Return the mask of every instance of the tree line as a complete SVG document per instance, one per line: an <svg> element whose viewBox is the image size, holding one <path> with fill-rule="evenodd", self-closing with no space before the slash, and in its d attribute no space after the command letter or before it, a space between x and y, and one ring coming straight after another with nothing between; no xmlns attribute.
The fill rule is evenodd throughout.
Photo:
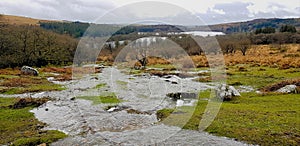
<svg viewBox="0 0 300 146"><path fill-rule="evenodd" d="M77 47L82 48L87 48L81 50L93 50L84 46L78 46L78 41L75 36L71 37L70 34L62 34L48 30L46 30L38 26L0 24L0 68L11 67L15 67L24 65L35 66L42 66L50 64L61 65L68 64L73 62L74 55ZM300 43L300 32L294 32L293 28L288 26L283 26L280 32L272 33L241 33L212 37L199 37L201 36L193 37L185 34L175 35L170 35L162 33L160 37L167 37L179 45L190 55L201 55L204 53L212 53L216 54L221 53L230 54L239 51L245 56L250 45L270 44ZM102 55L111 56L113 57L117 55L119 51L129 43L139 38L151 36L151 34L144 34L140 35L134 32L126 34L127 31L132 31L132 28L126 27L111 37L110 37L108 41L116 41L116 49L109 46L104 46ZM84 33L90 34L86 36L89 37L94 41L91 43L85 43L90 44L94 43L95 50L99 50L98 46L93 42L97 42L104 41L97 36L97 34L93 34L94 30L89 30ZM126 40L126 43L121 45L117 42ZM202 46L198 46L197 41L202 42ZM210 43L214 42L217 38L218 44ZM91 53L88 56L98 55L87 51ZM217 45L221 47L221 51L215 46ZM101 26L91 27L91 28L96 29ZM81 39L81 41L89 41L87 40ZM86 57L82 56L84 61ZM265 30L272 30L268 28ZM81 62L79 59L78 64Z"/></svg>

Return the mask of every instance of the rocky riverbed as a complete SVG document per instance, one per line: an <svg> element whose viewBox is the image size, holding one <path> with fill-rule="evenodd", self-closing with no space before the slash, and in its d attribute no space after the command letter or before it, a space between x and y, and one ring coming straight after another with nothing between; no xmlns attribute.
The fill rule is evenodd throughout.
<svg viewBox="0 0 300 146"><path fill-rule="evenodd" d="M168 93L185 92L198 94L200 90L204 90L214 88L212 84L196 82L189 78L182 79L176 76L160 77L145 74L137 76L135 75L128 75L115 68L104 68L101 73L83 76L81 79L64 82L55 82L63 85L68 89L61 91L44 92L32 94L11 95L22 97L31 96L35 98L44 97L50 97L56 99L45 104L38 108L31 110L39 120L49 125L44 129L56 129L66 133L70 136L51 145L245 145L244 143L238 142L228 138L215 136L199 131L183 130L179 127L169 126L159 123L156 116L156 111L165 108L175 108L178 106L186 106L194 104L183 104L188 101L179 103L166 96ZM92 101L76 98L80 96L96 96L103 93L114 93L122 102L114 105L108 104L94 104ZM115 109L119 107L119 110L107 109L108 105ZM99 84L105 85L102 88L96 88ZM195 99L191 99L193 103Z"/></svg>

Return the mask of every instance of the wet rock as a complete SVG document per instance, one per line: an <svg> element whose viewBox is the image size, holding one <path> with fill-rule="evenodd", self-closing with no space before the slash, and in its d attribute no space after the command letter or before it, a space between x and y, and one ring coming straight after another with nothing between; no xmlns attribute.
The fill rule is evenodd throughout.
<svg viewBox="0 0 300 146"><path fill-rule="evenodd" d="M173 81L172 80L171 84L179 84L177 82Z"/></svg>
<svg viewBox="0 0 300 146"><path fill-rule="evenodd" d="M194 106L195 104L194 103L198 100L192 99L187 99L183 100L179 99L176 101L176 107L187 106Z"/></svg>
<svg viewBox="0 0 300 146"><path fill-rule="evenodd" d="M284 93L296 93L297 91L296 92L297 86L295 85L287 85L277 90L277 92Z"/></svg>
<svg viewBox="0 0 300 146"><path fill-rule="evenodd" d="M38 76L39 74L39 72L35 69L31 67L27 66L23 66L21 69L21 74L25 75L29 75Z"/></svg>
<svg viewBox="0 0 300 146"><path fill-rule="evenodd" d="M227 86L226 84L222 84L218 86L217 86L215 90L215 91L217 98L218 98L225 101L229 101L233 98L231 97L240 96L241 96L239 92L232 86Z"/></svg>
<svg viewBox="0 0 300 146"><path fill-rule="evenodd" d="M167 96L175 100L180 99L189 98L193 98L193 99L197 98L197 94L195 93L180 92L176 92L178 93L168 93Z"/></svg>
<svg viewBox="0 0 300 146"><path fill-rule="evenodd" d="M117 106L109 106L106 108L108 112L116 112L124 110L130 108L129 106L119 105L115 105Z"/></svg>
<svg viewBox="0 0 300 146"><path fill-rule="evenodd" d="M99 78L97 77L92 77L91 80L99 80Z"/></svg>

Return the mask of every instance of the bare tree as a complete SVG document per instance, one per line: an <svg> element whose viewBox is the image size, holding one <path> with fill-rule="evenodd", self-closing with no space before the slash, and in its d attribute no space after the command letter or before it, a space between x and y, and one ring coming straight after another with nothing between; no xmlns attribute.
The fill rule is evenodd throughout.
<svg viewBox="0 0 300 146"><path fill-rule="evenodd" d="M138 68L136 64L134 67L134 68L138 69L142 69L146 68L146 66L148 62L147 58L148 56L149 43L147 39L148 38L143 38L145 39L139 39L132 44L132 46L135 51L135 58L137 61L141 66L139 67Z"/></svg>
<svg viewBox="0 0 300 146"><path fill-rule="evenodd" d="M249 39L244 39L240 41L240 48L239 46L241 53L242 51L243 56L247 55L246 54L246 51L250 48L250 44L251 44Z"/></svg>
<svg viewBox="0 0 300 146"><path fill-rule="evenodd" d="M147 62L148 64L147 55L147 48L145 47L141 47L143 46L136 48L137 54L136 52L136 57L137 61L141 64L141 69L142 69L146 68Z"/></svg>

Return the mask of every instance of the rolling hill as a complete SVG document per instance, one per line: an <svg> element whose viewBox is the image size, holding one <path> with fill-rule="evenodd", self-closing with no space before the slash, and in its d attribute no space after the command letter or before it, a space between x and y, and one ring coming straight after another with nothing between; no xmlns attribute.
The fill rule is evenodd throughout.
<svg viewBox="0 0 300 146"><path fill-rule="evenodd" d="M300 18L293 18L285 19L273 18L271 19L257 19L249 21L244 22L230 23L213 25L208 26L210 27L212 31L218 31L223 32L227 34L238 32L251 32L256 30L257 29L261 28L270 27L274 28L278 30L282 25L291 25L295 26L298 31L300 30Z"/></svg>
<svg viewBox="0 0 300 146"><path fill-rule="evenodd" d="M113 32L118 31L116 34L127 34L135 32L180 32L181 30L186 31L208 31L207 26L181 26L175 25L177 26L167 25L136 25L127 27L123 27L121 25L113 24L96 24L86 23L75 21L77 22L63 21L43 20L30 18L26 17L6 15L0 15L0 23L19 25L38 25L45 29L51 30L57 33L64 34L69 34L69 35L77 38L82 36L86 30L90 25L94 25L93 29L97 29L90 32L92 36L104 36L111 35ZM260 28L271 27L277 30L283 25L291 25L295 26L298 31L300 31L300 18L290 18L286 19L276 18L270 19L257 19L249 21L241 22L227 23L221 24L209 25L210 30L213 31L222 32L226 34L236 33L241 32L252 32Z"/></svg>
<svg viewBox="0 0 300 146"><path fill-rule="evenodd" d="M0 14L0 24L2 23L6 24L19 25L39 25L40 22L62 22L62 21L46 20L37 19L26 17L19 16L7 15Z"/></svg>

